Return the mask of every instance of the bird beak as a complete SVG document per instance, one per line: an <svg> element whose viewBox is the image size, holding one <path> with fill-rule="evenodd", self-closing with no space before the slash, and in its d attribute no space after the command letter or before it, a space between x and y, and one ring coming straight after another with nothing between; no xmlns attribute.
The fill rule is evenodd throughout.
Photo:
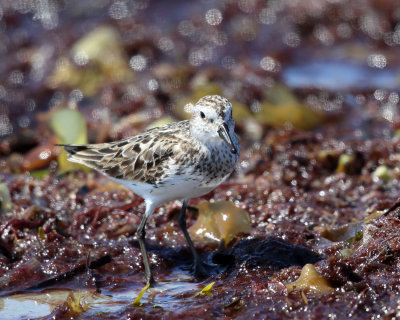
<svg viewBox="0 0 400 320"><path fill-rule="evenodd" d="M231 152L235 154L237 153L237 149L235 147L229 134L229 129L226 123L225 122L219 127L218 132L218 133L222 140L224 140L231 148Z"/></svg>

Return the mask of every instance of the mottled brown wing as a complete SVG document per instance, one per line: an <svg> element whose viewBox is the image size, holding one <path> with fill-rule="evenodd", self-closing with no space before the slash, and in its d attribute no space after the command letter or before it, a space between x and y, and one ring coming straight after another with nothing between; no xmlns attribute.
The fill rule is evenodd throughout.
<svg viewBox="0 0 400 320"><path fill-rule="evenodd" d="M150 183L155 183L162 175L166 160L170 158L173 154L173 148L174 144L170 141L159 142L156 135L144 134L116 142L100 144L82 145L65 145L64 148L69 154L69 160L75 162L83 164L91 168L101 171L107 175L119 179L128 179L134 181Z"/></svg>
<svg viewBox="0 0 400 320"><path fill-rule="evenodd" d="M134 144L129 144L122 150L122 156L125 160L120 164L123 171L123 178L135 181L150 183L152 184L157 183L157 180L161 178L167 166L166 162L174 155L174 141L169 139L160 141L159 137L153 137L148 142L146 138L142 142Z"/></svg>

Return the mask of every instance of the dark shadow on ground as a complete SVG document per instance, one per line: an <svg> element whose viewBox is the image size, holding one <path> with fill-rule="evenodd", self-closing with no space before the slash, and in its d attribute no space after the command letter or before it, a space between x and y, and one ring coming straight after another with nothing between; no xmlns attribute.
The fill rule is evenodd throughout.
<svg viewBox="0 0 400 320"><path fill-rule="evenodd" d="M247 267L251 268L259 266L267 266L277 268L286 268L292 266L302 266L309 263L313 264L322 259L320 255L303 246L298 246L290 244L280 239L275 238L261 239L254 238L256 239L248 239L239 241L234 247L218 251L214 254L212 259L213 263L221 265L234 266L239 264L246 263Z"/></svg>

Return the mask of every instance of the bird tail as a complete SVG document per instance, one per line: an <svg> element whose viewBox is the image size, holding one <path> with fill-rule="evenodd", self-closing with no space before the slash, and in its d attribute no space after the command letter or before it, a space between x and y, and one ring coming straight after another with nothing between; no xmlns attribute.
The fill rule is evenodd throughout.
<svg viewBox="0 0 400 320"><path fill-rule="evenodd" d="M68 153L68 160L72 162L79 163L94 169L97 169L99 160L103 159L103 153L98 152L98 148L94 147L91 145L80 145L60 144L56 144L56 146L64 147L64 148Z"/></svg>

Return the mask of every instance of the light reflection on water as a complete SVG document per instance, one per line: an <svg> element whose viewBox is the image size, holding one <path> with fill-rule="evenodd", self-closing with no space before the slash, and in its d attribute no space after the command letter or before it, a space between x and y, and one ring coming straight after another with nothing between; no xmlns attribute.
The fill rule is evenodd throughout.
<svg viewBox="0 0 400 320"><path fill-rule="evenodd" d="M17 320L27 318L33 318L42 317L47 315L51 313L52 307L48 304L44 303L40 303L34 300L23 300L15 299L12 297L4 298L0 300L0 304L1 308L0 313L0 319Z"/></svg>
<svg viewBox="0 0 400 320"><path fill-rule="evenodd" d="M296 88L316 88L332 90L363 89L374 89L378 88L395 89L399 87L400 83L400 69L389 68L381 69L371 68L360 64L343 61L313 61L286 67L283 71L283 80L289 87Z"/></svg>
<svg viewBox="0 0 400 320"><path fill-rule="evenodd" d="M79 291L57 289L47 290L42 292L13 295L8 297L0 298L0 319L15 320L42 317L49 315L54 309L54 308L63 304L72 291L76 296ZM182 296L186 296L193 297L196 292L200 291L204 284L187 282L183 279L179 281L158 281L155 288L149 289L145 292L141 300L142 303L149 304L168 310L175 310L182 302ZM132 303L141 289L140 287L130 290L101 294L97 293L92 290L80 290L81 299L89 308L85 313L86 315L111 312L116 312L121 309Z"/></svg>

